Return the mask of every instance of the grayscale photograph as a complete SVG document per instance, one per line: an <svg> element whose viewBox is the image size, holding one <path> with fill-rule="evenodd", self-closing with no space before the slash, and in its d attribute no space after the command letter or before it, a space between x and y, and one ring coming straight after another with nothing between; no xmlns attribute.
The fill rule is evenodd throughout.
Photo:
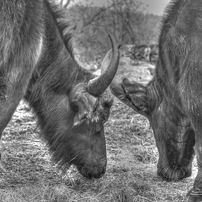
<svg viewBox="0 0 202 202"><path fill-rule="evenodd" d="M202 0L0 0L0 202L202 202Z"/></svg>

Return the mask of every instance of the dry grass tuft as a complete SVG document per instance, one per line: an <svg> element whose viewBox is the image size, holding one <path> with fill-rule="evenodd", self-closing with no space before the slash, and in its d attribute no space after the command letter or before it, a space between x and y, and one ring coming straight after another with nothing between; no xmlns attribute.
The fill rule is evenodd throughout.
<svg viewBox="0 0 202 202"><path fill-rule="evenodd" d="M156 174L156 165L158 158L158 154L152 132L148 122L144 117L136 114L130 109L115 99L115 103L112 109L110 120L106 124L106 135L108 159L108 166L107 171L103 178L96 180L88 180L82 177L77 171L75 167L71 167L64 177L51 162L47 149L43 142L39 138L39 132L36 128L35 120L25 104L22 102L8 126L4 132L3 141L5 148L4 163L7 173L1 173L0 186L0 201L5 202L98 202L166 202L170 201L175 202L186 202L186 193L192 185L194 177L196 174L196 165L194 162L193 177L177 182L163 182Z"/></svg>
<svg viewBox="0 0 202 202"><path fill-rule="evenodd" d="M192 185L196 172L196 162L194 162L193 173L192 177L178 182L166 182L161 180L156 174L156 166L158 158L158 154L153 135L148 122L143 116L137 115L134 111L115 99L115 102L112 108L110 118L106 125L106 136L108 160L108 165L106 174L101 179L95 180L88 180L82 177L73 166L68 171L65 176L57 170L56 166L51 163L49 154L45 145L39 138L39 132L36 126L35 120L26 104L22 102L19 106L12 119L4 132L2 139L5 147L4 166L7 170L7 173L1 172L0 185L0 202L170 202L186 202L185 195ZM133 78L142 79L147 81L144 71L128 64L128 66L124 67L124 74L128 74ZM123 69L118 72L123 73ZM141 76L138 75L140 70Z"/></svg>

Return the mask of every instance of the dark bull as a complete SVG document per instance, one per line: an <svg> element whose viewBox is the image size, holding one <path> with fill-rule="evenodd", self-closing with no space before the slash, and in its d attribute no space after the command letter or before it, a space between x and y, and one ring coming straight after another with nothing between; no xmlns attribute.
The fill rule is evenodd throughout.
<svg viewBox="0 0 202 202"><path fill-rule="evenodd" d="M58 164L61 169L66 170L70 164L76 165L81 174L89 178L93 177L97 178L102 176L105 172L107 160L106 157L106 148L103 124L107 121L113 100L107 89L116 72L119 60L119 52L113 38L110 38L112 43L113 58L108 66L101 76L94 78L93 74L86 70L81 68L74 59L70 43L71 35L65 32L67 25L62 22L61 12L57 9L55 5L47 0L0 0L0 116L0 134L1 134L12 116L20 100L24 97L33 109L38 118L38 124L42 132L42 138L46 141L54 161Z"/></svg>
<svg viewBox="0 0 202 202"><path fill-rule="evenodd" d="M137 112L147 117L149 120L154 133L159 154L158 169L158 175L167 180L179 180L191 175L192 163L194 155L194 149L196 154L198 166L198 172L192 189L189 193L189 201L196 202L202 201L202 0L174 0L167 8L163 19L159 41L159 56L154 77L152 81L146 86L130 81L126 78L122 80L115 78L111 85L112 92L121 100Z"/></svg>

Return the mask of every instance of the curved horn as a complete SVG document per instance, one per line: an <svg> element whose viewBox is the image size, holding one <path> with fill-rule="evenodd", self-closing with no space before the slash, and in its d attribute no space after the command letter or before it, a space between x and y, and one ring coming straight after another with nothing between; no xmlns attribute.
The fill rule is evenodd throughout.
<svg viewBox="0 0 202 202"><path fill-rule="evenodd" d="M104 70L100 76L93 79L88 82L87 87L87 91L94 96L97 97L100 95L107 89L114 77L118 68L119 60L119 51L116 43L114 38L110 35L109 34L110 41L112 46L112 55L110 63L106 69L106 67L104 68L101 67L101 69L105 69ZM105 57L111 52L111 50L110 50ZM104 65L106 64L101 64Z"/></svg>

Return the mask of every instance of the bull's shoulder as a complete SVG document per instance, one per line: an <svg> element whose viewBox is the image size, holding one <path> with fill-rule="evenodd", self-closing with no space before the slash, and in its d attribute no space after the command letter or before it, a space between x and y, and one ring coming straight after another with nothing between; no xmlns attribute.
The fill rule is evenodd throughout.
<svg viewBox="0 0 202 202"><path fill-rule="evenodd" d="M42 17L43 19L44 11L43 6L43 1L39 0L32 1L30 0L20 0L22 1L14 0L11 1L4 0L0 1L0 25L1 29L0 30L2 34L5 30L10 31L14 31L18 33L18 32L22 31L26 32L27 30L31 28L31 25L35 25L35 27L40 24L41 20Z"/></svg>
<svg viewBox="0 0 202 202"><path fill-rule="evenodd" d="M12 53L14 55L20 51L25 51L28 47L33 46L31 45L40 41L43 28L44 15L43 2L42 0L33 0L35 1L29 0L2 0L0 3L0 62L8 60L9 56L10 58Z"/></svg>
<svg viewBox="0 0 202 202"><path fill-rule="evenodd" d="M186 37L192 37L193 35L197 35L197 34L201 36L200 31L202 31L201 25L202 21L202 1L182 0L174 0L168 5L165 11L165 14L162 21L162 28L161 35L171 35L171 37L178 37L178 35L182 35Z"/></svg>
<svg viewBox="0 0 202 202"><path fill-rule="evenodd" d="M186 54L191 53L196 51L197 52L202 49L202 46L200 42L202 39L202 25L201 27L202 21L202 1L182 0L175 0L170 3L167 8L164 16L162 22L161 32L159 40L160 48L161 50L165 49L171 52L171 54L175 53L175 55L183 57Z"/></svg>

